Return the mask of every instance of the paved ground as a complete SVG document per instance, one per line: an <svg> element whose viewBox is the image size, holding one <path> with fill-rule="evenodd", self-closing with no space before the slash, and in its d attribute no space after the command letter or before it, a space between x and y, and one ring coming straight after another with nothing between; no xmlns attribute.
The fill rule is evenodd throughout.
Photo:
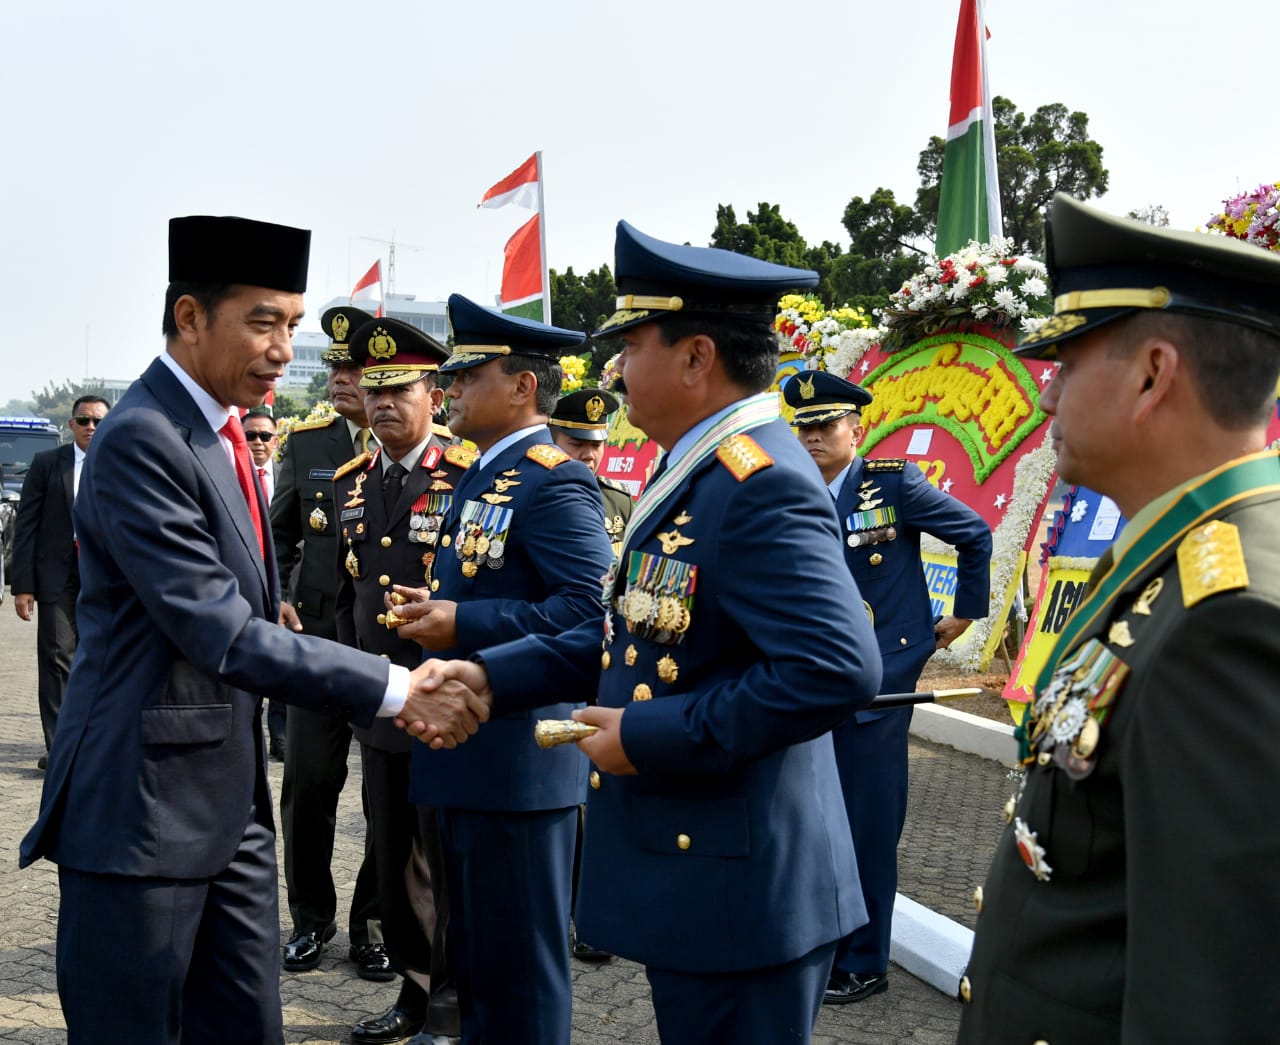
<svg viewBox="0 0 1280 1045"><path fill-rule="evenodd" d="M7 593L0 609L0 891L0 1042L48 1045L65 1041L53 970L57 909L56 871L46 862L21 872L17 868L17 848L38 807L42 776L35 766L42 747L36 706L35 625L19 622ZM902 892L971 926L971 892L983 876L1000 826L998 812L1013 786L1000 766L944 748L916 742L912 750L912 790L909 817L902 845ZM857 1005L824 1010L814 1037L815 1045L909 1043L936 1045L953 1042L959 1018L958 1004L895 967L889 992ZM348 938L340 932L320 968L307 974L285 974L282 983L287 1042L317 1044L343 1042L352 1022L390 1006L395 987L358 980L345 957ZM642 968L616 959L599 967L575 963L573 1045L604 1045L615 1042L654 1045L659 1041ZM357 865L359 762L352 758L352 780L343 798L335 876L347 901ZM274 763L270 774L278 796L281 768Z"/></svg>

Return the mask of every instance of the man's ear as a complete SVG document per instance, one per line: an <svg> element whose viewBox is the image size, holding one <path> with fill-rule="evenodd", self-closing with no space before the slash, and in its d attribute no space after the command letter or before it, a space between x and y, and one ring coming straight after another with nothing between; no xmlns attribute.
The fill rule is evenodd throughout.
<svg viewBox="0 0 1280 1045"><path fill-rule="evenodd" d="M173 319L180 338L185 345L192 346L198 342L201 330L207 325L205 309L193 295L182 295L175 302L173 308Z"/></svg>
<svg viewBox="0 0 1280 1045"><path fill-rule="evenodd" d="M536 401L537 389L537 379L532 371L520 371L514 375L514 381L512 385L512 401L522 405L529 401Z"/></svg>
<svg viewBox="0 0 1280 1045"><path fill-rule="evenodd" d="M679 357L683 366L682 379L687 385L705 380L709 377L718 357L718 349L713 339L705 334L697 334L684 339L682 343L682 353Z"/></svg>
<svg viewBox="0 0 1280 1045"><path fill-rule="evenodd" d="M1137 373L1134 379L1139 385L1134 404L1134 421L1146 421L1159 406L1167 401L1186 365L1176 345L1164 338L1152 337L1141 344L1132 354Z"/></svg>
<svg viewBox="0 0 1280 1045"><path fill-rule="evenodd" d="M433 417L442 407L445 396L444 390L437 385L429 389L429 395L430 407Z"/></svg>

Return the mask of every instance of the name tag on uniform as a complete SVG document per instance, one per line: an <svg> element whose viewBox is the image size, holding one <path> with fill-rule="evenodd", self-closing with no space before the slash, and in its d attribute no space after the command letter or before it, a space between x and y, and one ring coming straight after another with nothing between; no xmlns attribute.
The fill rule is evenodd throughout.
<svg viewBox="0 0 1280 1045"><path fill-rule="evenodd" d="M319 480L332 480L337 470L332 468L328 469L322 469L314 468L309 470L308 475L308 479Z"/></svg>
<svg viewBox="0 0 1280 1045"><path fill-rule="evenodd" d="M346 509L341 512L340 518L342 522L362 518L364 511L364 506L354 508Z"/></svg>

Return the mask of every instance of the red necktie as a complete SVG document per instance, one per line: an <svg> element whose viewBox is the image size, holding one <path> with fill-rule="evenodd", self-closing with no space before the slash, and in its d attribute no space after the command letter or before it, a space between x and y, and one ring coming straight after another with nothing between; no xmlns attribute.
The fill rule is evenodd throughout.
<svg viewBox="0 0 1280 1045"><path fill-rule="evenodd" d="M256 534L261 554L265 557L265 546L262 522L257 498L252 477L249 451L240 420L233 415L228 418L220 433L228 438L232 444L236 475L241 491L246 500Z"/></svg>
<svg viewBox="0 0 1280 1045"><path fill-rule="evenodd" d="M263 467L258 467L257 471L264 495L264 499L270 504L270 497L267 491L266 480L267 470Z"/></svg>

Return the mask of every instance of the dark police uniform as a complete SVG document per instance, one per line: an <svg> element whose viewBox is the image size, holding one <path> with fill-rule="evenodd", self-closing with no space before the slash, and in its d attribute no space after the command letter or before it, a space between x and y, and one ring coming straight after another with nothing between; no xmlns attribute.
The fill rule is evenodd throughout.
<svg viewBox="0 0 1280 1045"><path fill-rule="evenodd" d="M483 652L497 710L534 700L542 692L596 693L600 706L625 708L620 739L637 776L591 772L578 927L593 944L646 965L663 1042L808 1042L838 940L866 921L829 730L872 699L881 678L874 633L849 573L830 568L839 555L839 531L830 496L777 410L776 396L766 393L745 398L694 425L676 444L636 505L617 572L605 580L605 630L590 622L561 637L535 637ZM720 251L661 243L619 224L617 254L620 308L603 332L667 318L684 304L689 313L731 322L737 308L752 308L765 332L777 297L785 288L813 284L817 276Z"/></svg>
<svg viewBox="0 0 1280 1045"><path fill-rule="evenodd" d="M280 802L287 895L294 935L285 949L285 967L306 968L318 963L323 942L334 934L337 899L331 868L338 799L347 777L352 728L341 711L292 708L285 725L286 751ZM270 510L273 541L282 576L289 581L290 599L307 634L336 639L334 611L337 577L333 567L337 545L338 523L332 484L334 470L364 447L354 444L346 419L336 417L295 427L285 441ZM375 867L367 828L365 854L356 879L349 916L350 945L355 952L381 941ZM347 340L352 326L372 317L358 309L345 307L326 310L320 324L334 341L321 357L327 363L350 362ZM377 447L365 428L365 442Z"/></svg>
<svg viewBox="0 0 1280 1045"><path fill-rule="evenodd" d="M566 689L537 711L495 716L467 743L454 750L433 751L420 744L413 751L411 794L416 803L440 808L452 921L450 931L465 1042L568 1042L571 996L567 941L575 819L586 788L586 759L573 747L548 754L535 747L532 730L537 717L566 717L584 694ZM556 448L544 426L495 452L491 449L462 476L441 529L430 587L439 598L456 601L457 648L438 654L464 658L482 647L531 634L555 634L601 616L598 584L612 561L591 471ZM582 342L582 334L500 315L453 294L448 302L456 353L440 370L450 372L498 358L497 348L555 358Z"/></svg>
<svg viewBox="0 0 1280 1045"><path fill-rule="evenodd" d="M1208 1042L1273 1042L1280 1019L1277 867L1280 863L1280 828L1268 804L1280 784L1275 744L1280 728L1275 682L1280 662L1280 463L1273 451L1230 460L1142 507L1094 570L1089 593L1069 619L1045 667L1022 739L1026 774L1022 791L1005 809L1006 828L977 901L981 914L966 978L960 1040L965 1045ZM1273 333L1280 352L1280 257L1214 237L1161 230L1103 215L1059 194L1048 217L1049 265L1058 311L1022 351L1051 359L1059 342L1141 308L1207 316Z"/></svg>
<svg viewBox="0 0 1280 1045"><path fill-rule="evenodd" d="M954 615L972 620L987 616L992 542L989 526L973 509L931 485L917 466L901 459L869 460L858 455L844 475L836 497L836 511L842 525L844 559L869 609L884 666L881 692L912 692L935 646L934 617L921 560L921 534L926 533L957 547L958 560ZM908 790L908 735L912 709L861 710L833 732L843 794L853 835L863 895L868 907L869 923L840 942L828 1001L852 1001L885 989L897 882L897 846L905 820ZM799 429L859 413L873 398L861 387L824 371L794 375L782 389Z"/></svg>
<svg viewBox="0 0 1280 1045"><path fill-rule="evenodd" d="M421 648L387 625L384 597L393 584L417 587L430 582L440 526L451 505L453 489L475 452L448 444L433 430L417 460L400 462L407 469L388 512L383 491L389 461L384 450L359 455L338 469L332 481L332 501L337 507L341 536L334 565L339 577L336 619L338 641L385 657L412 670L422 661ZM458 1035L456 999L442 991L451 981L447 956L448 905L439 835L430 819L424 832L409 794L410 754L416 742L388 719L354 731L360 743L386 948L393 968L405 978L396 1005L410 1031ZM419 382L449 356L448 350L415 327L393 319L371 318L350 334L352 359L364 368L360 386L370 390ZM354 1028L353 1041L384 1040L390 1030L375 1019Z"/></svg>

